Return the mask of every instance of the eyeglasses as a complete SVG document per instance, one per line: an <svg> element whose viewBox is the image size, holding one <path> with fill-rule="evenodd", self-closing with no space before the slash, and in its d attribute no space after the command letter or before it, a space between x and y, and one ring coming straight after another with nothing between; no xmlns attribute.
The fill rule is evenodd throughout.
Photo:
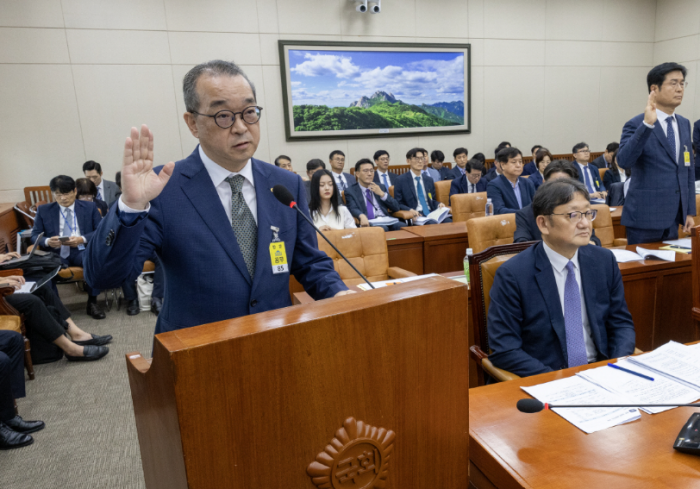
<svg viewBox="0 0 700 489"><path fill-rule="evenodd" d="M69 197L74 192L62 193L58 192L54 192L54 196L57 198Z"/></svg>
<svg viewBox="0 0 700 489"><path fill-rule="evenodd" d="M590 150L588 149L580 149L576 152L579 153L590 153Z"/></svg>
<svg viewBox="0 0 700 489"><path fill-rule="evenodd" d="M558 215L565 216L568 220L577 222L577 223L581 221L584 216L585 216L587 220L591 221L595 220L597 214L597 210L590 210L586 212L577 211L573 211L568 213L559 214L553 213L549 215Z"/></svg>
<svg viewBox="0 0 700 489"><path fill-rule="evenodd" d="M361 173L370 174L375 173L375 169L371 168L373 169L366 169L360 170Z"/></svg>
<svg viewBox="0 0 700 489"><path fill-rule="evenodd" d="M250 106L239 112L235 112L228 110L222 110L212 115L204 114L194 111L190 111L191 113L199 115L213 118L216 125L224 129L230 128L236 122L236 116L240 114L244 122L248 124L255 124L260 120L262 107L256 106Z"/></svg>
<svg viewBox="0 0 700 489"><path fill-rule="evenodd" d="M667 84L674 88L674 89L680 86L681 88L685 88L688 86L688 82L686 81L680 81L682 82L677 81L673 80L675 81L671 81Z"/></svg>

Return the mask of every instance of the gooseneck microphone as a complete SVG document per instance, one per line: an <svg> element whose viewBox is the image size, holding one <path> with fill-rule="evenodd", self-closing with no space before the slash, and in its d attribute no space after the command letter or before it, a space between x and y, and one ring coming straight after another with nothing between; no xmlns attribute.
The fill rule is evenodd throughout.
<svg viewBox="0 0 700 489"><path fill-rule="evenodd" d="M541 402L535 399L520 399L516 404L518 411L525 413L535 413L544 410L549 410L557 408L618 408L622 407L627 408L650 407L693 407L700 408L700 404L601 404L597 405L593 404L579 405L555 405Z"/></svg>
<svg viewBox="0 0 700 489"><path fill-rule="evenodd" d="M368 280L337 248L316 226L311 219L304 214L298 207L291 192L284 185L275 185L272 190L273 194L278 201L284 205L296 210L324 239L343 259L372 289L376 289Z"/></svg>

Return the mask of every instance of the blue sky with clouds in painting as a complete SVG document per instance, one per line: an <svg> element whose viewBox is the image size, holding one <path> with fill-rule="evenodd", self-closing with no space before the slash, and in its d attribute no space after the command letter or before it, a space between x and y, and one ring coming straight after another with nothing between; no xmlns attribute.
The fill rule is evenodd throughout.
<svg viewBox="0 0 700 489"><path fill-rule="evenodd" d="M363 96L370 96L378 90L389 92L403 102L417 105L444 102L464 101L464 53L351 51L294 50L289 49L289 62L293 105L309 104L346 107Z"/></svg>

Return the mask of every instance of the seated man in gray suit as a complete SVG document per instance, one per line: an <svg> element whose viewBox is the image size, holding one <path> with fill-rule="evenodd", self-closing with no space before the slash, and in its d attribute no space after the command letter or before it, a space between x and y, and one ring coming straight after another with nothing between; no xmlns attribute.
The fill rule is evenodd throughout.
<svg viewBox="0 0 700 489"><path fill-rule="evenodd" d="M94 161L90 160L83 164L83 170L84 176L92 181L97 188L97 199L104 201L109 207L116 200L117 196L121 191L118 185L114 182L104 180L102 177L103 172L100 164Z"/></svg>

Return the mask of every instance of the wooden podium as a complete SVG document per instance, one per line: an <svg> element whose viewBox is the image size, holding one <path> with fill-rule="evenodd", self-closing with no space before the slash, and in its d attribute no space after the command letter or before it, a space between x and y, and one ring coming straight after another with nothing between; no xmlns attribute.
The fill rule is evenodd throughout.
<svg viewBox="0 0 700 489"><path fill-rule="evenodd" d="M156 335L152 362L133 352L126 357L147 489L276 488L284 489L467 488L469 457L467 287L440 276L418 281Z"/></svg>

